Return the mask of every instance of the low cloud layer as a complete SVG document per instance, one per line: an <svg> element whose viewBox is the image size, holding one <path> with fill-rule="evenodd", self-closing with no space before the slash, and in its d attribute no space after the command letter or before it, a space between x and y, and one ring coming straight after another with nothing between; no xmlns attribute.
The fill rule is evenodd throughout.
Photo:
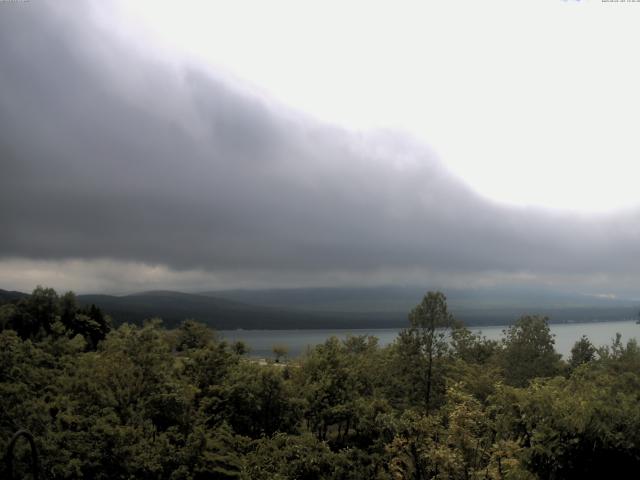
<svg viewBox="0 0 640 480"><path fill-rule="evenodd" d="M569 288L574 281L595 290L611 285L620 290L632 291L640 269L640 227L638 211L595 217L500 206L477 195L451 175L425 144L394 131L358 133L323 124L274 104L195 66L163 62L96 27L91 21L89 7L58 7L33 3L3 8L0 18L0 183L0 288L15 288L31 281L30 273L66 269L60 284L82 290L144 289L149 286L195 289L199 287L406 283L506 281L554 281Z"/></svg>

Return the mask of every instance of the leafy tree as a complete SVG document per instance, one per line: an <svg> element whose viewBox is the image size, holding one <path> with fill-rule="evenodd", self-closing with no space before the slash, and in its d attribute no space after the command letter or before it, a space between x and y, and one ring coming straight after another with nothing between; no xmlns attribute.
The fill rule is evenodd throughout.
<svg viewBox="0 0 640 480"><path fill-rule="evenodd" d="M182 460L182 469L189 473L182 478L197 480L229 480L242 478L242 471L244 463L240 453L245 449L246 440L237 436L229 426L224 423L214 430L196 429L187 439L186 451L187 457Z"/></svg>
<svg viewBox="0 0 640 480"><path fill-rule="evenodd" d="M505 381L511 385L518 386L525 386L531 379L539 377L548 377L559 374L562 370L561 355L557 353L554 348L555 341L549 329L547 317L533 316L526 315L522 317L513 325L504 331L503 350L501 357L501 363L505 373Z"/></svg>
<svg viewBox="0 0 640 480"><path fill-rule="evenodd" d="M442 456L434 453L439 450L442 430L441 418L434 414L428 416L414 410L406 410L400 417L389 422L389 427L394 433L393 439L387 446L386 450L389 457L388 466L388 472L393 479L401 479L424 480L436 477L442 466Z"/></svg>
<svg viewBox="0 0 640 480"><path fill-rule="evenodd" d="M551 379L534 381L526 388L500 387L493 401L497 438L505 442L515 442L518 448L514 458L538 478L558 478L569 479L615 477L624 477L637 466L638 456L637 446L640 439L640 409L638 399L640 380L637 373L628 372L624 376L585 364L574 371L570 378L558 377Z"/></svg>
<svg viewBox="0 0 640 480"><path fill-rule="evenodd" d="M453 316L448 312L446 297L440 292L428 292L420 303L409 314L410 327L401 331L398 338L398 352L400 356L400 362L409 385L420 399L427 413L438 403L434 401L434 392L437 400L441 400L444 388L443 372L434 370L443 366L442 360L448 349L447 330L456 325Z"/></svg>
<svg viewBox="0 0 640 480"><path fill-rule="evenodd" d="M232 367L222 386L220 400L220 414L233 428L236 433L256 438L262 435L272 435L277 432L296 432L301 416L301 401L296 399L290 383L286 381L283 375L283 369L277 366L261 365L251 362L243 361Z"/></svg>
<svg viewBox="0 0 640 480"><path fill-rule="evenodd" d="M238 355L230 349L226 342L215 342L209 344L204 348L193 350L188 352L188 356L182 360L182 374L190 384L194 385L199 391L198 399L202 398L210 389L220 385L226 377L232 367L238 363L239 359Z"/></svg>
<svg viewBox="0 0 640 480"><path fill-rule="evenodd" d="M569 364L571 368L576 368L580 365L593 361L595 359L597 350L584 334L574 345L571 350L571 356L569 360Z"/></svg>
<svg viewBox="0 0 640 480"><path fill-rule="evenodd" d="M274 345L272 350L274 354L276 363L279 363L281 359L286 357L288 353L288 349L286 345Z"/></svg>
<svg viewBox="0 0 640 480"><path fill-rule="evenodd" d="M21 318L22 313L18 307L19 306L9 303L0 306L0 332L10 329L18 332L20 326L23 322Z"/></svg>
<svg viewBox="0 0 640 480"><path fill-rule="evenodd" d="M249 348L245 342L241 341L235 341L231 347L231 348L234 353L238 355L244 355L248 353L249 352Z"/></svg>
<svg viewBox="0 0 640 480"><path fill-rule="evenodd" d="M68 291L59 298L60 319L62 323L67 329L72 330L73 328L76 315L79 311L79 307L77 301L76 295L72 291Z"/></svg>
<svg viewBox="0 0 640 480"><path fill-rule="evenodd" d="M27 300L27 307L32 316L46 329L46 326L52 324L55 319L55 316L59 314L58 300L58 296L53 288L45 288L41 286L37 286Z"/></svg>
<svg viewBox="0 0 640 480"><path fill-rule="evenodd" d="M356 388L348 359L345 354L343 344L335 337L331 337L313 350L305 360L301 367L302 390L305 394L307 405L305 414L309 428L314 432L319 440L326 441L332 427L339 426L338 437L345 435L349 431L352 422L353 402L356 396Z"/></svg>
<svg viewBox="0 0 640 480"><path fill-rule="evenodd" d="M452 356L467 363L478 364L486 364L496 356L499 351L500 345L497 340L490 340L478 333L473 333L467 328L461 325L456 325L451 332L451 340Z"/></svg>
<svg viewBox="0 0 640 480"><path fill-rule="evenodd" d="M188 319L183 321L178 329L176 341L176 351L185 351L203 348L213 342L215 338L214 332L204 324L194 321L196 320Z"/></svg>
<svg viewBox="0 0 640 480"><path fill-rule="evenodd" d="M347 467L341 464L341 456L332 452L326 443L309 434L298 436L291 436L280 433L270 437L265 437L255 442L253 450L247 456L242 478L247 480L258 479L287 480L311 480L318 479L337 480L345 477L339 476L340 467Z"/></svg>

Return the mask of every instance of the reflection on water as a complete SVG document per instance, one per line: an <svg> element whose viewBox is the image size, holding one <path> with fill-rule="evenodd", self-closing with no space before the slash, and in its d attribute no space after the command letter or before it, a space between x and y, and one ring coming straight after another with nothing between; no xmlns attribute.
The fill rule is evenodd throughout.
<svg viewBox="0 0 640 480"><path fill-rule="evenodd" d="M380 345L386 345L394 341L400 329L396 328L389 329L317 330L224 330L219 332L225 340L233 342L239 340L244 341L250 348L250 356L265 358L273 356L272 350L274 345L285 345L288 349L289 357L295 357L304 352L307 348L324 342L328 337L335 336L343 339L348 335L372 335L378 338ZM640 335L640 326L632 321L619 321L617 322L604 322L561 324L551 324L551 331L555 336L556 350L564 356L568 356L573 345L582 335L586 335L595 346L609 345L617 333L621 333L623 342ZM505 326L487 326L480 328L470 328L475 332L480 332L489 339L500 339Z"/></svg>

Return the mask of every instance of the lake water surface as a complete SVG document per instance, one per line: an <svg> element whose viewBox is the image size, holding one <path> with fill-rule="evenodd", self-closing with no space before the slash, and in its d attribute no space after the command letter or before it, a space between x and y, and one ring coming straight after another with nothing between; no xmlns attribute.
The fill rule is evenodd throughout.
<svg viewBox="0 0 640 480"><path fill-rule="evenodd" d="M250 347L250 356L264 358L273 357L272 349L274 345L285 345L288 349L289 357L296 357L305 352L307 348L324 342L328 337L335 336L342 339L350 335L372 335L378 338L379 344L383 346L393 342L399 333L399 328L386 329L294 330L225 330L219 331L223 338L231 342L239 340L243 341ZM551 331L555 336L555 342L556 350L566 358L570 355L570 350L574 344L582 335L586 335L593 344L597 346L609 345L617 333L621 332L623 343L632 338L640 338L640 326L633 321L620 321L616 322L603 322L556 324L550 324ZM471 331L478 332L490 339L498 339L502 337L502 332L507 326L470 327Z"/></svg>

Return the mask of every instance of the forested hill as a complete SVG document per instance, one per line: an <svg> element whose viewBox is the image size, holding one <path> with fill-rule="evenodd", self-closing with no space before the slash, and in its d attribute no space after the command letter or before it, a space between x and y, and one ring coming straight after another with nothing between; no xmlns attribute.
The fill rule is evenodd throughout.
<svg viewBox="0 0 640 480"><path fill-rule="evenodd" d="M0 303L11 302L16 301L29 296L30 295L22 292L14 291L9 291L0 289Z"/></svg>
<svg viewBox="0 0 640 480"><path fill-rule="evenodd" d="M535 288L514 286L497 288L449 288L445 290L451 313L468 325L501 325L510 324L523 314L538 313L549 317L552 323L611 321L637 318L639 307L637 301L626 298L559 291L548 288ZM347 318L351 312L382 319L382 323L388 322L390 326L404 325L407 314L424 294L425 288L406 286L387 286L383 287L263 289L244 289L204 292L203 295L251 304L301 311L309 311L342 315Z"/></svg>
<svg viewBox="0 0 640 480"><path fill-rule="evenodd" d="M406 326L407 313L420 297L420 290L415 288L378 287L374 288L324 288L302 289L234 290L195 294L170 291L154 291L122 296L104 295L78 295L78 302L84 306L96 305L111 316L115 324L127 322L140 324L147 318L160 317L169 328L189 317L217 329L241 329L394 328ZM551 292L453 290L449 298L452 313L468 325L510 324L521 315L533 312L549 316L552 322L614 321L636 317L638 308L632 301L555 294ZM0 302L14 301L27 297L26 293L0 290Z"/></svg>
<svg viewBox="0 0 640 480"><path fill-rule="evenodd" d="M111 316L116 324L125 322L140 323L147 318L160 317L167 326L173 326L188 318L197 320L217 329L258 329L369 328L402 326L406 324L406 312L391 313L387 312L368 313L364 312L334 312L304 311L278 307L254 305L204 295L165 291L156 291L124 296L96 295L78 295L78 302L83 305L96 304Z"/></svg>

